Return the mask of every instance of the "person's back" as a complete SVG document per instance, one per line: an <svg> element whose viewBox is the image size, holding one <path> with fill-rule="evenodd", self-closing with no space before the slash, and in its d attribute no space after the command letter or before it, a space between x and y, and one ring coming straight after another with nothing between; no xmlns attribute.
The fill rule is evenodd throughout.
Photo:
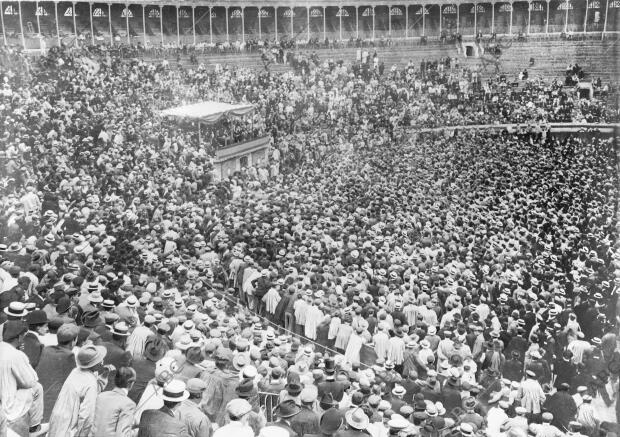
<svg viewBox="0 0 620 437"><path fill-rule="evenodd" d="M147 410L143 412L140 421L137 437L187 437L187 431L183 423L178 419L170 408L165 406L157 410Z"/></svg>
<svg viewBox="0 0 620 437"><path fill-rule="evenodd" d="M44 347L36 370L39 377L39 381L44 389L44 421L48 420L55 402L61 390L62 386L61 382L65 381L73 369L76 367L74 354L70 346L65 345L49 346Z"/></svg>
<svg viewBox="0 0 620 437"><path fill-rule="evenodd" d="M124 437L131 437L136 406L135 402L130 399L127 395L129 389L135 380L136 374L132 368L126 367L122 367L117 370L114 383L116 388L100 393L97 397L95 408L95 416L93 426L93 433L92 437L105 437L109 436Z"/></svg>

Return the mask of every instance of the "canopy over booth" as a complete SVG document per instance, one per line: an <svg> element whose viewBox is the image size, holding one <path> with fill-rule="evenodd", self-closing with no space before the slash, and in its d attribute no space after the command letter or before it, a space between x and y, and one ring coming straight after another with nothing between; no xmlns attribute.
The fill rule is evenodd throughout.
<svg viewBox="0 0 620 437"><path fill-rule="evenodd" d="M172 108L162 111L161 115L208 124L213 124L219 121L224 115L243 116L253 111L254 106L249 104L235 104L237 105L211 101L207 101L199 103Z"/></svg>

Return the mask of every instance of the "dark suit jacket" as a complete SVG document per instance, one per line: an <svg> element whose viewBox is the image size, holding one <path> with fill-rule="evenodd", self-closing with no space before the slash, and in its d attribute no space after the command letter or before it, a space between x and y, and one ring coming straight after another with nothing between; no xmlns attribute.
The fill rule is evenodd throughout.
<svg viewBox="0 0 620 437"><path fill-rule="evenodd" d="M44 399L44 422L48 422L50 415L64 382L73 369L76 367L75 358L71 349L60 346L45 346L42 351L38 366L36 370L39 377L39 381L43 387Z"/></svg>
<svg viewBox="0 0 620 437"><path fill-rule="evenodd" d="M320 399L323 395L330 392L332 396L335 401L340 402L343 397L345 387L342 382L331 381L327 381L318 384L318 398Z"/></svg>
<svg viewBox="0 0 620 437"><path fill-rule="evenodd" d="M137 437L188 437L189 435L185 426L180 420L176 418L171 410L164 406L158 410L145 410L142 415L140 421L138 433Z"/></svg>
<svg viewBox="0 0 620 437"><path fill-rule="evenodd" d="M106 347L107 353L104 359L104 365L112 364L118 369L121 367L127 367L131 365L132 361L132 357L130 352L126 351L122 348L116 344L111 342L103 342L102 345ZM111 390L115 386L113 377L108 378L108 383L105 390Z"/></svg>
<svg viewBox="0 0 620 437"><path fill-rule="evenodd" d="M113 364L117 369L121 367L126 367L131 365L132 357L130 352L126 351L122 348L116 344L111 342L103 342L102 345L106 347L107 351L106 356L104 360L104 364Z"/></svg>
<svg viewBox="0 0 620 437"><path fill-rule="evenodd" d="M29 331L25 334L23 344L23 351L27 356L32 367L36 369L38 365L41 355L43 347L39 340L35 334Z"/></svg>
<svg viewBox="0 0 620 437"><path fill-rule="evenodd" d="M319 423L319 415L310 409L302 405L302 410L290 420L291 424L291 428L301 437L306 435L320 432Z"/></svg>

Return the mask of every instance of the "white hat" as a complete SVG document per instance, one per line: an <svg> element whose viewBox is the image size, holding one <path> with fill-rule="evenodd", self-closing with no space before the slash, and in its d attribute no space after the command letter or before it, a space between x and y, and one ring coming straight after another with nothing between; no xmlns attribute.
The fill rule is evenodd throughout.
<svg viewBox="0 0 620 437"><path fill-rule="evenodd" d="M163 400L173 402L181 402L189 398L189 393L186 389L186 383L178 379L174 379L164 386L163 390L160 396Z"/></svg>

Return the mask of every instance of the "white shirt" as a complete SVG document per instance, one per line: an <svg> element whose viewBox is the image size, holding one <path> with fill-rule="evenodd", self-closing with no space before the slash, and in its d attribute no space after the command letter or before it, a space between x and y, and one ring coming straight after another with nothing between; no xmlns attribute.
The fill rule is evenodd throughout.
<svg viewBox="0 0 620 437"><path fill-rule="evenodd" d="M213 433L213 437L254 437L254 433L251 427L242 423L237 421L233 421L219 428Z"/></svg>

